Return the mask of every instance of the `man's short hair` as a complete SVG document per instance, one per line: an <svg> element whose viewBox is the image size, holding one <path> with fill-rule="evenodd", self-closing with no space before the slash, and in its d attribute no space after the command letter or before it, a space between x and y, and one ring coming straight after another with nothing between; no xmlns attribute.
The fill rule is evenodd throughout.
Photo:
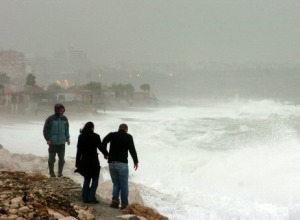
<svg viewBox="0 0 300 220"><path fill-rule="evenodd" d="M128 128L127 124L120 124L119 126L119 130L122 130L127 131L128 129Z"/></svg>

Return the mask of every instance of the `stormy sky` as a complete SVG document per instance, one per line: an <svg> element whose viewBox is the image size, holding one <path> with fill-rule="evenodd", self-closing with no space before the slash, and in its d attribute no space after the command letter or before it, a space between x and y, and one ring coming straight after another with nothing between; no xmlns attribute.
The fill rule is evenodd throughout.
<svg viewBox="0 0 300 220"><path fill-rule="evenodd" d="M73 0L53 0L49 1L35 0L26 1L8 0L0 0L0 50L14 49L28 54L50 55L54 52L72 48L85 51L89 59L97 63L124 62L180 62L191 63L203 61L230 62L260 62L299 63L300 51L300 1L296 0L192 0L185 1L181 0Z"/></svg>

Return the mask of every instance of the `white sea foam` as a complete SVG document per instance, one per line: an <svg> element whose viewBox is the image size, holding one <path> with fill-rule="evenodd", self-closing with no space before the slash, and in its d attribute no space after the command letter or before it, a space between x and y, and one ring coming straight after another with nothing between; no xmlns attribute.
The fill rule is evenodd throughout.
<svg viewBox="0 0 300 220"><path fill-rule="evenodd" d="M135 110L128 112L116 111L108 112L97 120L92 119L96 126L96 130L103 138L108 132L117 130L118 125L124 122L129 125L129 133L133 134L140 161L140 167L136 173L133 169L133 165L130 158L130 178L140 185L145 201L172 219L300 219L300 168L299 164L300 152L299 123L300 125L299 107L275 102L270 100L256 101L209 103L199 103L199 107L174 107L159 109ZM42 136L43 121L26 124L0 125L0 132L8 134L1 138L1 144L14 153L31 153L43 156L47 156L47 147ZM83 120L74 119L70 120L72 143L67 149L67 157L74 157L76 152L76 143L79 130L88 119ZM106 161L100 157L101 164L106 166Z"/></svg>

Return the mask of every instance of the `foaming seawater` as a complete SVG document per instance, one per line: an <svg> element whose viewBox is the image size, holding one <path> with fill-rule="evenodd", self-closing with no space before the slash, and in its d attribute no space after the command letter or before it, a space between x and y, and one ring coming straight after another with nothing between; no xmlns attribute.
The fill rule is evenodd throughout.
<svg viewBox="0 0 300 220"><path fill-rule="evenodd" d="M129 133L133 135L140 162L139 170L134 172L131 158L129 158L130 174L130 179L139 184L146 203L173 219L293 219L297 219L300 215L300 168L299 164L300 152L299 123L300 125L299 107L275 102L270 100L255 101L207 103L199 103L199 107L172 107L142 111L135 109L126 112L118 111L108 111L100 117L72 118L70 122L71 145L67 146L66 155L71 158L76 154L76 147L79 130L87 121L92 120L95 124L95 130L103 138L108 132L116 131L120 123L127 123L129 127ZM5 132L7 136L1 139L1 144L13 152L20 153L31 153L43 156L47 155L47 146L42 136L43 121L32 121L26 124L17 122L13 125L0 124L0 132ZM99 155L101 166L106 166L106 161Z"/></svg>

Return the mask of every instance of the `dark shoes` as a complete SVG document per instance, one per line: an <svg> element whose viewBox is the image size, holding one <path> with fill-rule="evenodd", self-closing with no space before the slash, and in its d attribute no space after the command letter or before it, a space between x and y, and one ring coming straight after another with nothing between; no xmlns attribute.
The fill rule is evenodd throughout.
<svg viewBox="0 0 300 220"><path fill-rule="evenodd" d="M83 203L94 204L99 204L99 201L95 199L96 200L90 201L83 201Z"/></svg>
<svg viewBox="0 0 300 220"><path fill-rule="evenodd" d="M90 203L95 204L99 204L99 201L97 200L93 200L95 201L91 201Z"/></svg>
<svg viewBox="0 0 300 220"><path fill-rule="evenodd" d="M115 200L112 200L110 204L110 207L116 209L118 209L119 207L119 202ZM127 205L123 204L122 204L120 208L121 209L122 209L122 210L127 208Z"/></svg>
<svg viewBox="0 0 300 220"><path fill-rule="evenodd" d="M119 209L119 201L115 200L112 200L111 205L110 203L110 207L114 208ZM128 205L122 204L120 208L122 210L126 209Z"/></svg>
<svg viewBox="0 0 300 220"><path fill-rule="evenodd" d="M110 205L111 208L114 208L118 209L119 207L119 202L116 200L112 200L111 204Z"/></svg>
<svg viewBox="0 0 300 220"><path fill-rule="evenodd" d="M63 177L63 175L62 174L58 174L58 177Z"/></svg>
<svg viewBox="0 0 300 220"><path fill-rule="evenodd" d="M123 210L127 208L127 205L123 204L122 204L120 209Z"/></svg>

